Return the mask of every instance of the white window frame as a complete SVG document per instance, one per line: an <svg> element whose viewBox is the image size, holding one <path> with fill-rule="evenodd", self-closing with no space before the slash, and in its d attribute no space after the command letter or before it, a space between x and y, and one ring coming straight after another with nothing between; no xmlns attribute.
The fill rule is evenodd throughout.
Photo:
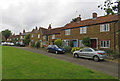
<svg viewBox="0 0 120 81"><path fill-rule="evenodd" d="M110 48L110 40L100 40L100 48ZM109 43L109 45L106 44ZM101 44L101 42L102 42L102 43Z"/></svg>
<svg viewBox="0 0 120 81"><path fill-rule="evenodd" d="M55 39L55 34L53 34L52 37L52 39Z"/></svg>
<svg viewBox="0 0 120 81"><path fill-rule="evenodd" d="M110 31L110 24L101 24L100 27L100 32L105 32Z"/></svg>
<svg viewBox="0 0 120 81"><path fill-rule="evenodd" d="M38 34L38 38L40 38L40 34Z"/></svg>
<svg viewBox="0 0 120 81"><path fill-rule="evenodd" d="M80 27L80 34L86 34L87 32L87 27Z"/></svg>
<svg viewBox="0 0 120 81"><path fill-rule="evenodd" d="M34 34L32 34L31 36L33 39L34 35Z"/></svg>
<svg viewBox="0 0 120 81"><path fill-rule="evenodd" d="M65 31L65 35L70 35L71 31L71 29L66 29Z"/></svg>
<svg viewBox="0 0 120 81"><path fill-rule="evenodd" d="M46 38L46 36L43 36L43 40L47 39Z"/></svg>

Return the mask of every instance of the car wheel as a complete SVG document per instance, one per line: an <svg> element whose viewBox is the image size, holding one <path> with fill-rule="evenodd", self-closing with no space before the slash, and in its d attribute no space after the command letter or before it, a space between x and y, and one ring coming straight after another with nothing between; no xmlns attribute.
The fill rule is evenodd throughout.
<svg viewBox="0 0 120 81"><path fill-rule="evenodd" d="M56 54L58 54L58 51L56 51Z"/></svg>
<svg viewBox="0 0 120 81"><path fill-rule="evenodd" d="M74 54L74 57L77 58L79 57L78 54Z"/></svg>
<svg viewBox="0 0 120 81"><path fill-rule="evenodd" d="M99 57L98 56L94 56L93 59L96 63L97 62L99 61Z"/></svg>

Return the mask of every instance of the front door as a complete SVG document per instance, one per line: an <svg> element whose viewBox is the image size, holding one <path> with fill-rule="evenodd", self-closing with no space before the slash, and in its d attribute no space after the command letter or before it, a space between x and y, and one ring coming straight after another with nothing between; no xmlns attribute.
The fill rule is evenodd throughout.
<svg viewBox="0 0 120 81"><path fill-rule="evenodd" d="M91 39L91 48L97 48L97 40L95 39Z"/></svg>
<svg viewBox="0 0 120 81"><path fill-rule="evenodd" d="M77 47L77 40L73 40L73 47Z"/></svg>

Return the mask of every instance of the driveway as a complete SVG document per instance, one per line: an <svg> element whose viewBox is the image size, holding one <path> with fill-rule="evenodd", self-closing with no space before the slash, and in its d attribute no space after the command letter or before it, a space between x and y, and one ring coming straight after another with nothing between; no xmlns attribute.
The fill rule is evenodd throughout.
<svg viewBox="0 0 120 81"><path fill-rule="evenodd" d="M42 50L35 49L24 47L15 47L18 48L29 51L40 54L44 54L43 55L58 59L73 63L78 65L86 67L91 69L95 69L96 70L110 75L116 77L118 77L118 63L115 63L107 61L93 62L95 61L87 59L79 58L75 58L71 55L73 54L59 54L51 53L47 53L45 49L40 49Z"/></svg>

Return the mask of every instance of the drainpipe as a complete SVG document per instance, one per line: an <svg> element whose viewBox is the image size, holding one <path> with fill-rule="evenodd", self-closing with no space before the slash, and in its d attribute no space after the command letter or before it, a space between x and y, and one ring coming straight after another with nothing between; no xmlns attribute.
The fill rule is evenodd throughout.
<svg viewBox="0 0 120 81"><path fill-rule="evenodd" d="M114 23L114 50L116 53L116 32L115 29L116 31L115 25L120 22L120 20Z"/></svg>

